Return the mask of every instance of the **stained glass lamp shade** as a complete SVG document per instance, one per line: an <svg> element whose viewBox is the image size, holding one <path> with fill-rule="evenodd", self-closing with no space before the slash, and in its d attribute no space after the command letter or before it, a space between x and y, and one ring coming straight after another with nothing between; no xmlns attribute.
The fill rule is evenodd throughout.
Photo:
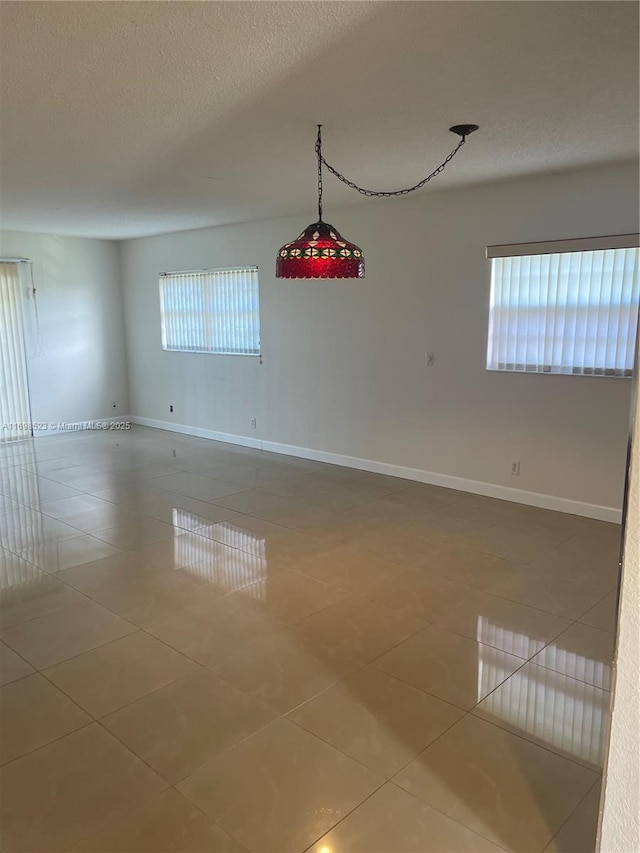
<svg viewBox="0 0 640 853"><path fill-rule="evenodd" d="M349 279L364 278L365 270L363 252L358 246L345 240L333 226L323 221L322 214L323 179L323 166L342 182L367 197L389 197L402 196L420 189L441 172L464 144L467 136L479 129L475 124L453 125L449 130L461 139L441 165L412 187L391 191L380 191L365 189L345 177L323 157L321 128L319 124L315 149L318 167L318 220L310 225L293 241L286 244L279 250L276 265L276 277L296 279Z"/></svg>
<svg viewBox="0 0 640 853"><path fill-rule="evenodd" d="M313 279L364 278L364 258L361 248L345 240L333 226L321 220L310 225L293 241L286 244L279 250L276 267L276 278Z"/></svg>

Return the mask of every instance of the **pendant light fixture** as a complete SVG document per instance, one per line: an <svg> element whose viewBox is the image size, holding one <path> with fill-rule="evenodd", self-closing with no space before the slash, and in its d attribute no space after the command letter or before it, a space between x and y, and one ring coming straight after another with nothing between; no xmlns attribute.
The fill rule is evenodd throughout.
<svg viewBox="0 0 640 853"><path fill-rule="evenodd" d="M276 278L315 279L364 278L365 269L363 252L358 246L344 239L332 225L323 221L322 215L323 177L322 170L323 166L343 183L368 197L392 197L405 195L421 188L442 171L465 142L467 136L479 129L477 124L466 124L451 126L450 131L460 137L460 141L439 167L414 186L396 191L376 191L364 189L345 177L326 161L322 153L321 125L318 125L317 138L315 148L318 165L318 220L310 225L293 241L284 245L277 253Z"/></svg>

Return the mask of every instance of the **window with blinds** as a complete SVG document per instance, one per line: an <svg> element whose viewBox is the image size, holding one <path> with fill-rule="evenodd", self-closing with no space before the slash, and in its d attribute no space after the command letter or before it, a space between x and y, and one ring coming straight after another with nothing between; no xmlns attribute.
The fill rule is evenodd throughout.
<svg viewBox="0 0 640 853"><path fill-rule="evenodd" d="M29 437L32 433L28 386L27 363L23 323L24 319L24 289L21 285L21 273L27 263L0 260L0 442Z"/></svg>
<svg viewBox="0 0 640 853"><path fill-rule="evenodd" d="M244 355L260 355L259 283L257 267L185 272L175 272L160 274L160 297L162 349L174 351Z"/></svg>
<svg viewBox="0 0 640 853"><path fill-rule="evenodd" d="M487 254L491 259L491 286L487 362L488 370L581 375L627 377L632 376L640 290L639 278L640 264L638 247L624 245L633 240L618 240L622 245L616 248L598 248L598 241L608 238L596 238L589 241L561 241L556 243L506 247L489 247Z"/></svg>

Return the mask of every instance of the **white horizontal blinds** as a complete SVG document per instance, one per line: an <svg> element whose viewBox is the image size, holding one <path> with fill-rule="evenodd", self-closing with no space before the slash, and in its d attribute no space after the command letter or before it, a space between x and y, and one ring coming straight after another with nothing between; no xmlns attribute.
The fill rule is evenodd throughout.
<svg viewBox="0 0 640 853"><path fill-rule="evenodd" d="M164 274L160 278L160 291L163 349L224 354L257 355L260 351L259 290L257 268Z"/></svg>
<svg viewBox="0 0 640 853"><path fill-rule="evenodd" d="M32 434L29 426L30 416L23 322L23 296L21 288L18 264L14 263L0 262L0 441L28 437Z"/></svg>
<svg viewBox="0 0 640 853"><path fill-rule="evenodd" d="M492 258L492 266L487 368L494 370L592 375L630 376L632 372L640 290L640 261L637 247Z"/></svg>

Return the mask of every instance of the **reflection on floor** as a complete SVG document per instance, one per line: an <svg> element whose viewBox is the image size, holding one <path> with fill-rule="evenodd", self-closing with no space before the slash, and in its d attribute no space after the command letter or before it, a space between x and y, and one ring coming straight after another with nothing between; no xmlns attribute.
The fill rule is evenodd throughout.
<svg viewBox="0 0 640 853"><path fill-rule="evenodd" d="M121 851L296 853L454 853L503 850L530 853L593 850L608 711L619 528L611 525L398 479L134 426L128 434L88 432L0 445L1 581L0 799L3 851Z"/></svg>

